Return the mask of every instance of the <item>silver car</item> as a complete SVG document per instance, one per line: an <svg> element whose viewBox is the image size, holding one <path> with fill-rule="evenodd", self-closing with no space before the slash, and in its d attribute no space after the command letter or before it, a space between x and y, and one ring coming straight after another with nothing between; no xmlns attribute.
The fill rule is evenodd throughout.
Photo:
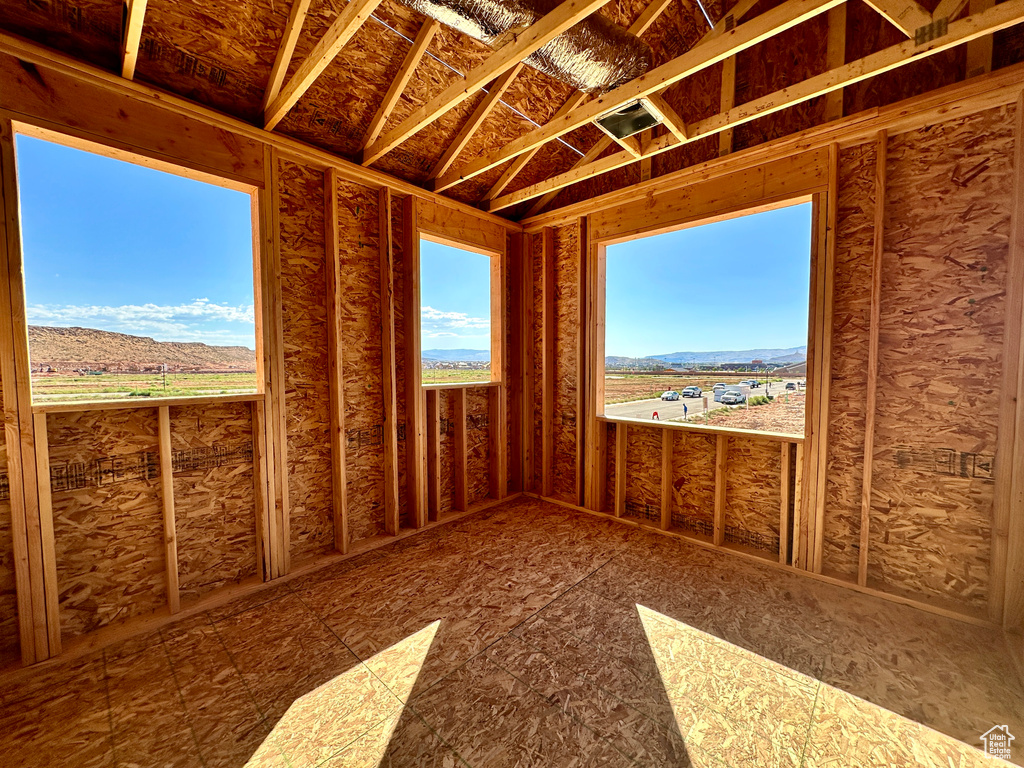
<svg viewBox="0 0 1024 768"><path fill-rule="evenodd" d="M662 401L676 401L680 399L679 393L675 391L665 391L661 396Z"/></svg>
<svg viewBox="0 0 1024 768"><path fill-rule="evenodd" d="M724 392L721 398L721 402L724 404L731 405L740 404L746 401L746 397L741 390L731 389Z"/></svg>

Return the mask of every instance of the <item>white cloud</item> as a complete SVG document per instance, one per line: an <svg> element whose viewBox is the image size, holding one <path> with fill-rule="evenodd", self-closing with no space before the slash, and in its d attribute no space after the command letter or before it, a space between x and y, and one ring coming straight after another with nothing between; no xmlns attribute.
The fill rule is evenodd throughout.
<svg viewBox="0 0 1024 768"><path fill-rule="evenodd" d="M451 337L478 338L484 335L479 332L490 328L490 322L488 318L472 317L464 313L442 311L429 306L422 306L421 311L421 326L424 336L432 338Z"/></svg>
<svg viewBox="0 0 1024 768"><path fill-rule="evenodd" d="M25 307L29 324L63 327L79 326L152 337L161 341L199 341L210 344L232 344L252 345L255 314L253 304L234 306L212 303L205 297L187 303L174 305L134 304L113 306L101 305L76 305L32 304Z"/></svg>

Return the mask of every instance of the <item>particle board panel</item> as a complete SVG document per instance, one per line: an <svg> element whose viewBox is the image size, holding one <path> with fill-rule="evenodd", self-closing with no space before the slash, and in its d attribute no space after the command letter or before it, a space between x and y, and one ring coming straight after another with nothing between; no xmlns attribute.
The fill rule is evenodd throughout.
<svg viewBox="0 0 1024 768"><path fill-rule="evenodd" d="M615 454L617 427L614 423L598 422L598 429L605 428L606 449L603 453L605 474L604 485L604 492L600 512L613 513L615 508L617 473Z"/></svg>
<svg viewBox="0 0 1024 768"><path fill-rule="evenodd" d="M404 226L402 199L392 198L392 243L394 266L392 275L393 285L395 322L394 327L396 374L397 409L395 418L398 426L398 493L400 528L411 527L412 521L409 516L408 496L405 491L407 466L406 451L406 422L407 414L405 393L407 372L406 365L405 308L401 299L404 295L404 238L401 234Z"/></svg>
<svg viewBox="0 0 1024 768"><path fill-rule="evenodd" d="M993 500L992 459L996 444L1011 195L1012 105L889 138L879 349L879 384L868 573L870 582L884 589L949 603L963 610L984 609L987 597Z"/></svg>
<svg viewBox="0 0 1024 768"><path fill-rule="evenodd" d="M455 425L454 390L439 390L438 395L439 400L438 405L441 419L440 442L440 505L438 511L442 515L453 511L455 494Z"/></svg>
<svg viewBox="0 0 1024 768"><path fill-rule="evenodd" d="M709 536L712 534L715 497L715 474L716 436L687 432L683 432L674 436L672 452L673 464L671 527L681 531Z"/></svg>
<svg viewBox="0 0 1024 768"><path fill-rule="evenodd" d="M156 610L166 604L163 520L159 478L157 412L155 408L52 414L47 419L61 631L64 638L76 637L106 625Z"/></svg>
<svg viewBox="0 0 1024 768"><path fill-rule="evenodd" d="M490 388L470 388L467 392L466 414L467 418L467 471L469 486L467 490L467 504L471 506L487 498L489 494L490 436L488 393Z"/></svg>
<svg viewBox="0 0 1024 768"><path fill-rule="evenodd" d="M840 150L838 172L838 198L832 341L832 355L829 424L828 468L823 541L823 571L832 574L856 578L858 566L865 430L865 406L870 318L872 252L875 234L874 215L876 144L867 143Z"/></svg>
<svg viewBox="0 0 1024 768"><path fill-rule="evenodd" d="M826 14L821 14L737 55L736 78L736 105L740 105L822 73L827 69L826 53L828 20ZM735 128L733 145L735 151L818 125L824 120L824 98L816 98ZM771 7L761 0L756 11L760 13Z"/></svg>
<svg viewBox="0 0 1024 768"><path fill-rule="evenodd" d="M238 582L257 573L256 508L254 489L251 409L246 402L173 407L170 411L179 586L182 602L192 602L222 586Z"/></svg>
<svg viewBox="0 0 1024 768"><path fill-rule="evenodd" d="M62 2L40 2L36 0L13 0L0 5L0 28L18 35L35 40L53 49L64 51L84 61L110 70L119 69L122 10L121 0L66 0Z"/></svg>
<svg viewBox="0 0 1024 768"><path fill-rule="evenodd" d="M264 92L288 18L290 4L268 0L201 0L148 0L136 74L137 79L148 81L240 118L254 122L259 119Z"/></svg>
<svg viewBox="0 0 1024 768"><path fill-rule="evenodd" d="M867 109L893 103L965 79L965 45L951 50L931 56L880 76L844 88L845 113L852 114ZM847 22L846 55L847 61L853 61L892 45L905 41L907 37L879 14L860 0L851 0L847 5ZM930 11L938 4L936 0L926 0L920 4Z"/></svg>
<svg viewBox="0 0 1024 768"><path fill-rule="evenodd" d="M781 486L781 456L778 443L747 438L730 437L726 473L725 542L740 544L777 557L779 551Z"/></svg>
<svg viewBox="0 0 1024 768"><path fill-rule="evenodd" d="M379 294L378 199L376 190L339 180L338 187L339 213L339 255L342 267L342 294L345 298L342 321L344 345L343 366L345 385L345 418L347 437L348 514L350 535L352 542L384 533L384 483L382 421L383 416L381 331Z"/></svg>
<svg viewBox="0 0 1024 768"><path fill-rule="evenodd" d="M7 452L6 440L0 440L0 664L18 657L20 647L13 542L11 507L9 499ZM2 401L2 382L0 382L0 401Z"/></svg>
<svg viewBox="0 0 1024 768"><path fill-rule="evenodd" d="M534 417L533 448L535 457L533 487L538 493L542 492L543 460L543 426L542 422L543 404L543 324L544 320L543 283L543 235L539 233L532 236L532 297L534 308L531 341L534 345L533 391L534 395L533 409Z"/></svg>
<svg viewBox="0 0 1024 768"><path fill-rule="evenodd" d="M280 161L279 167L282 315L285 367L285 407L287 428L290 517L290 546L292 561L296 563L334 550L334 530L331 470L327 295L323 172L288 161Z"/></svg>
<svg viewBox="0 0 1024 768"><path fill-rule="evenodd" d="M556 229L554 234L556 342L553 423L554 439L553 462L553 498L571 503L577 503L576 484L577 451L576 440L577 421L583 414L577 414L578 356L583 352L577 348L576 342L579 319L579 274L580 264L579 229L577 223Z"/></svg>
<svg viewBox="0 0 1024 768"><path fill-rule="evenodd" d="M653 524L658 524L661 516L660 507L662 431L655 427L639 427L631 425L627 432L626 471L627 482L626 487L625 517L645 520Z"/></svg>

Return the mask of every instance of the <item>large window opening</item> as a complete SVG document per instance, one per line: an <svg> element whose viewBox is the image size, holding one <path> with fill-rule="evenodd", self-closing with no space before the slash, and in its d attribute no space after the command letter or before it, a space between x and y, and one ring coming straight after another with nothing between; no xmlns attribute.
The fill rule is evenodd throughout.
<svg viewBox="0 0 1024 768"><path fill-rule="evenodd" d="M606 250L605 416L645 419L803 435L806 389L812 205L805 203L609 245Z"/></svg>
<svg viewBox="0 0 1024 768"><path fill-rule="evenodd" d="M33 402L39 404L84 401L243 394L258 391L255 327L252 201L250 193L199 181L20 133L15 137Z"/></svg>
<svg viewBox="0 0 1024 768"><path fill-rule="evenodd" d="M423 383L436 385L491 381L492 339L492 277L494 257L423 238L420 242L421 314L421 359Z"/></svg>

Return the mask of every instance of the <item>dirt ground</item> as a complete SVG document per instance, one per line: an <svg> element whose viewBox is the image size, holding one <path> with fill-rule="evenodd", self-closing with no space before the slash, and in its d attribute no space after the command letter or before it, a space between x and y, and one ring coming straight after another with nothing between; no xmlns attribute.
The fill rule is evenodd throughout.
<svg viewBox="0 0 1024 768"><path fill-rule="evenodd" d="M690 376L669 375L665 376L641 376L625 374L608 374L605 379L605 404L625 402L659 397L664 392L670 390L680 391L687 386L699 386L704 390L710 390L715 383L734 384L753 377L754 374L746 373L742 374L728 374L713 376L698 375Z"/></svg>
<svg viewBox="0 0 1024 768"><path fill-rule="evenodd" d="M740 429L750 429L791 434L804 434L805 392L779 394L771 403L747 408L723 409L712 411L706 423L710 425ZM692 417L690 421L696 423L705 423L703 418Z"/></svg>

